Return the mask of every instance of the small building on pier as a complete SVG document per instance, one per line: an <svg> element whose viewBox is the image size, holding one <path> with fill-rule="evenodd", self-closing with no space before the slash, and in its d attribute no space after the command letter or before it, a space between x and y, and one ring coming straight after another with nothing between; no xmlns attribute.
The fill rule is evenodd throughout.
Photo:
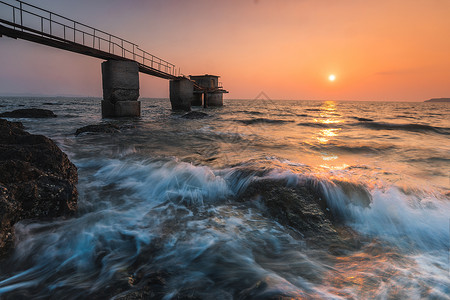
<svg viewBox="0 0 450 300"><path fill-rule="evenodd" d="M203 104L204 107L213 106L223 106L223 94L229 92L224 89L219 81L219 76L206 74L204 75L189 75L190 80L194 82L194 96L191 105L196 106L200 106Z"/></svg>

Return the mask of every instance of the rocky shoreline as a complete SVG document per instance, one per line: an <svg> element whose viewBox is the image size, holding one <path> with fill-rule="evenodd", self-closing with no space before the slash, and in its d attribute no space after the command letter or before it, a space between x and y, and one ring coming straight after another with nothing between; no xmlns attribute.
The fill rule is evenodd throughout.
<svg viewBox="0 0 450 300"><path fill-rule="evenodd" d="M76 185L78 181L77 168L50 138L40 135L33 135L24 130L22 123L0 119L0 258L4 256L14 247L14 224L25 219L43 220L74 215L77 208L78 193Z"/></svg>

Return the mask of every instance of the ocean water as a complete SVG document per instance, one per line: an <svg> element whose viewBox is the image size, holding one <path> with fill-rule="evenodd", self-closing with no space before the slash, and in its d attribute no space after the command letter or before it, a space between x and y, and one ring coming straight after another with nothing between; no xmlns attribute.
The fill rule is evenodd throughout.
<svg viewBox="0 0 450 300"><path fill-rule="evenodd" d="M148 298L173 299L187 298L192 299L450 299L450 103L422 103L244 100L226 100L222 108L194 109L208 113L207 118L193 120L182 118L183 113L172 113L168 99L143 99L141 119L101 120L100 98L0 98L0 111L34 107L50 109L59 116L54 119L20 119L28 132L49 136L66 152L79 171L79 210L75 218L46 222L25 221L16 225L17 245L12 257L0 263L0 299L98 299L142 295ZM270 215L261 200L238 201L249 185L262 180L284 182L292 188L311 181L321 191L331 216L348 245L329 246L326 236L319 236L319 242L307 239L299 229L289 227ZM73 135L78 127L106 122L118 124L121 132ZM369 205L359 205L368 199Z"/></svg>

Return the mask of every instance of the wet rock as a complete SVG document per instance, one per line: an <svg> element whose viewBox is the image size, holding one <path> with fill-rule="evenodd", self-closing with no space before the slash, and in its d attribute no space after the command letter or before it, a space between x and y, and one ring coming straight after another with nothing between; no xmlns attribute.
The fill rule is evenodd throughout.
<svg viewBox="0 0 450 300"><path fill-rule="evenodd" d="M311 184L307 183L304 185L288 185L284 180L265 179L251 182L239 198L240 201L251 201L260 200L267 210L267 213L277 220L281 224L291 228L306 238L316 239L325 236L327 240L331 240L337 236L337 233L333 226L331 221L332 215L327 209L326 203L321 198L316 188Z"/></svg>
<svg viewBox="0 0 450 300"><path fill-rule="evenodd" d="M340 180L334 180L333 182L336 186L340 188L345 197L344 197L346 204L350 203L356 206L369 207L372 202L372 197L370 193L364 185L351 182L348 182Z"/></svg>
<svg viewBox="0 0 450 300"><path fill-rule="evenodd" d="M283 179L262 179L251 182L238 198L240 202L259 201L266 213L288 229L292 237L304 239L310 246L324 248L336 255L341 255L347 251L354 251L361 247L362 237L346 225L346 220L336 212L336 208L329 207L326 199L332 194L326 194L318 182L314 179L306 180L302 183L292 184ZM332 183L339 187L343 195L349 197L346 204L365 206L371 201L370 195L364 187L350 183L337 181Z"/></svg>
<svg viewBox="0 0 450 300"><path fill-rule="evenodd" d="M187 113L182 116L182 118L189 119L201 119L206 117L210 115L207 114L202 112L196 111L192 111L188 113Z"/></svg>
<svg viewBox="0 0 450 300"><path fill-rule="evenodd" d="M115 299L122 300L152 299L163 299L166 294L165 287L166 289L166 280L170 275L165 272L157 271L157 272L146 274L144 279L138 279L143 281L139 283L137 288L134 287L134 283L135 277L133 276L130 277L129 283L133 288L114 297Z"/></svg>
<svg viewBox="0 0 450 300"><path fill-rule="evenodd" d="M80 135L80 134L89 132L90 133L115 133L120 132L120 128L116 125L108 123L104 124L87 125L76 130L75 135L76 136Z"/></svg>
<svg viewBox="0 0 450 300"><path fill-rule="evenodd" d="M10 250L14 242L14 224L21 220L28 219L49 219L57 217L72 215L76 212L78 195L76 185L78 180L76 168L52 140L41 135L32 135L25 131L21 123L15 123L0 119L0 257Z"/></svg>
<svg viewBox="0 0 450 300"><path fill-rule="evenodd" d="M0 114L0 117L19 118L50 118L57 117L52 111L44 109L31 108L29 109L20 109L9 112L5 112Z"/></svg>

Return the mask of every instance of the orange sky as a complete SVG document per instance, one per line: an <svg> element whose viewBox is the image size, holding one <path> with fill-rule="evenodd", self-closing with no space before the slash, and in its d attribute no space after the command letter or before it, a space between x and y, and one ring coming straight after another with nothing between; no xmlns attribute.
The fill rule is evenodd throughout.
<svg viewBox="0 0 450 300"><path fill-rule="evenodd" d="M69 1L35 0L36 5L49 9L138 43L140 47L179 66L184 74L218 74L229 93L226 98L253 98L262 91L274 99L392 100L420 101L433 97L450 97L450 0L380 0L376 1L342 0L239 0L217 1L205 0L127 1L123 0ZM0 94L10 93L67 94L101 96L100 60L7 38L0 38ZM141 74L141 96L146 97L168 97L168 81ZM336 74L335 82L327 81L330 74Z"/></svg>

